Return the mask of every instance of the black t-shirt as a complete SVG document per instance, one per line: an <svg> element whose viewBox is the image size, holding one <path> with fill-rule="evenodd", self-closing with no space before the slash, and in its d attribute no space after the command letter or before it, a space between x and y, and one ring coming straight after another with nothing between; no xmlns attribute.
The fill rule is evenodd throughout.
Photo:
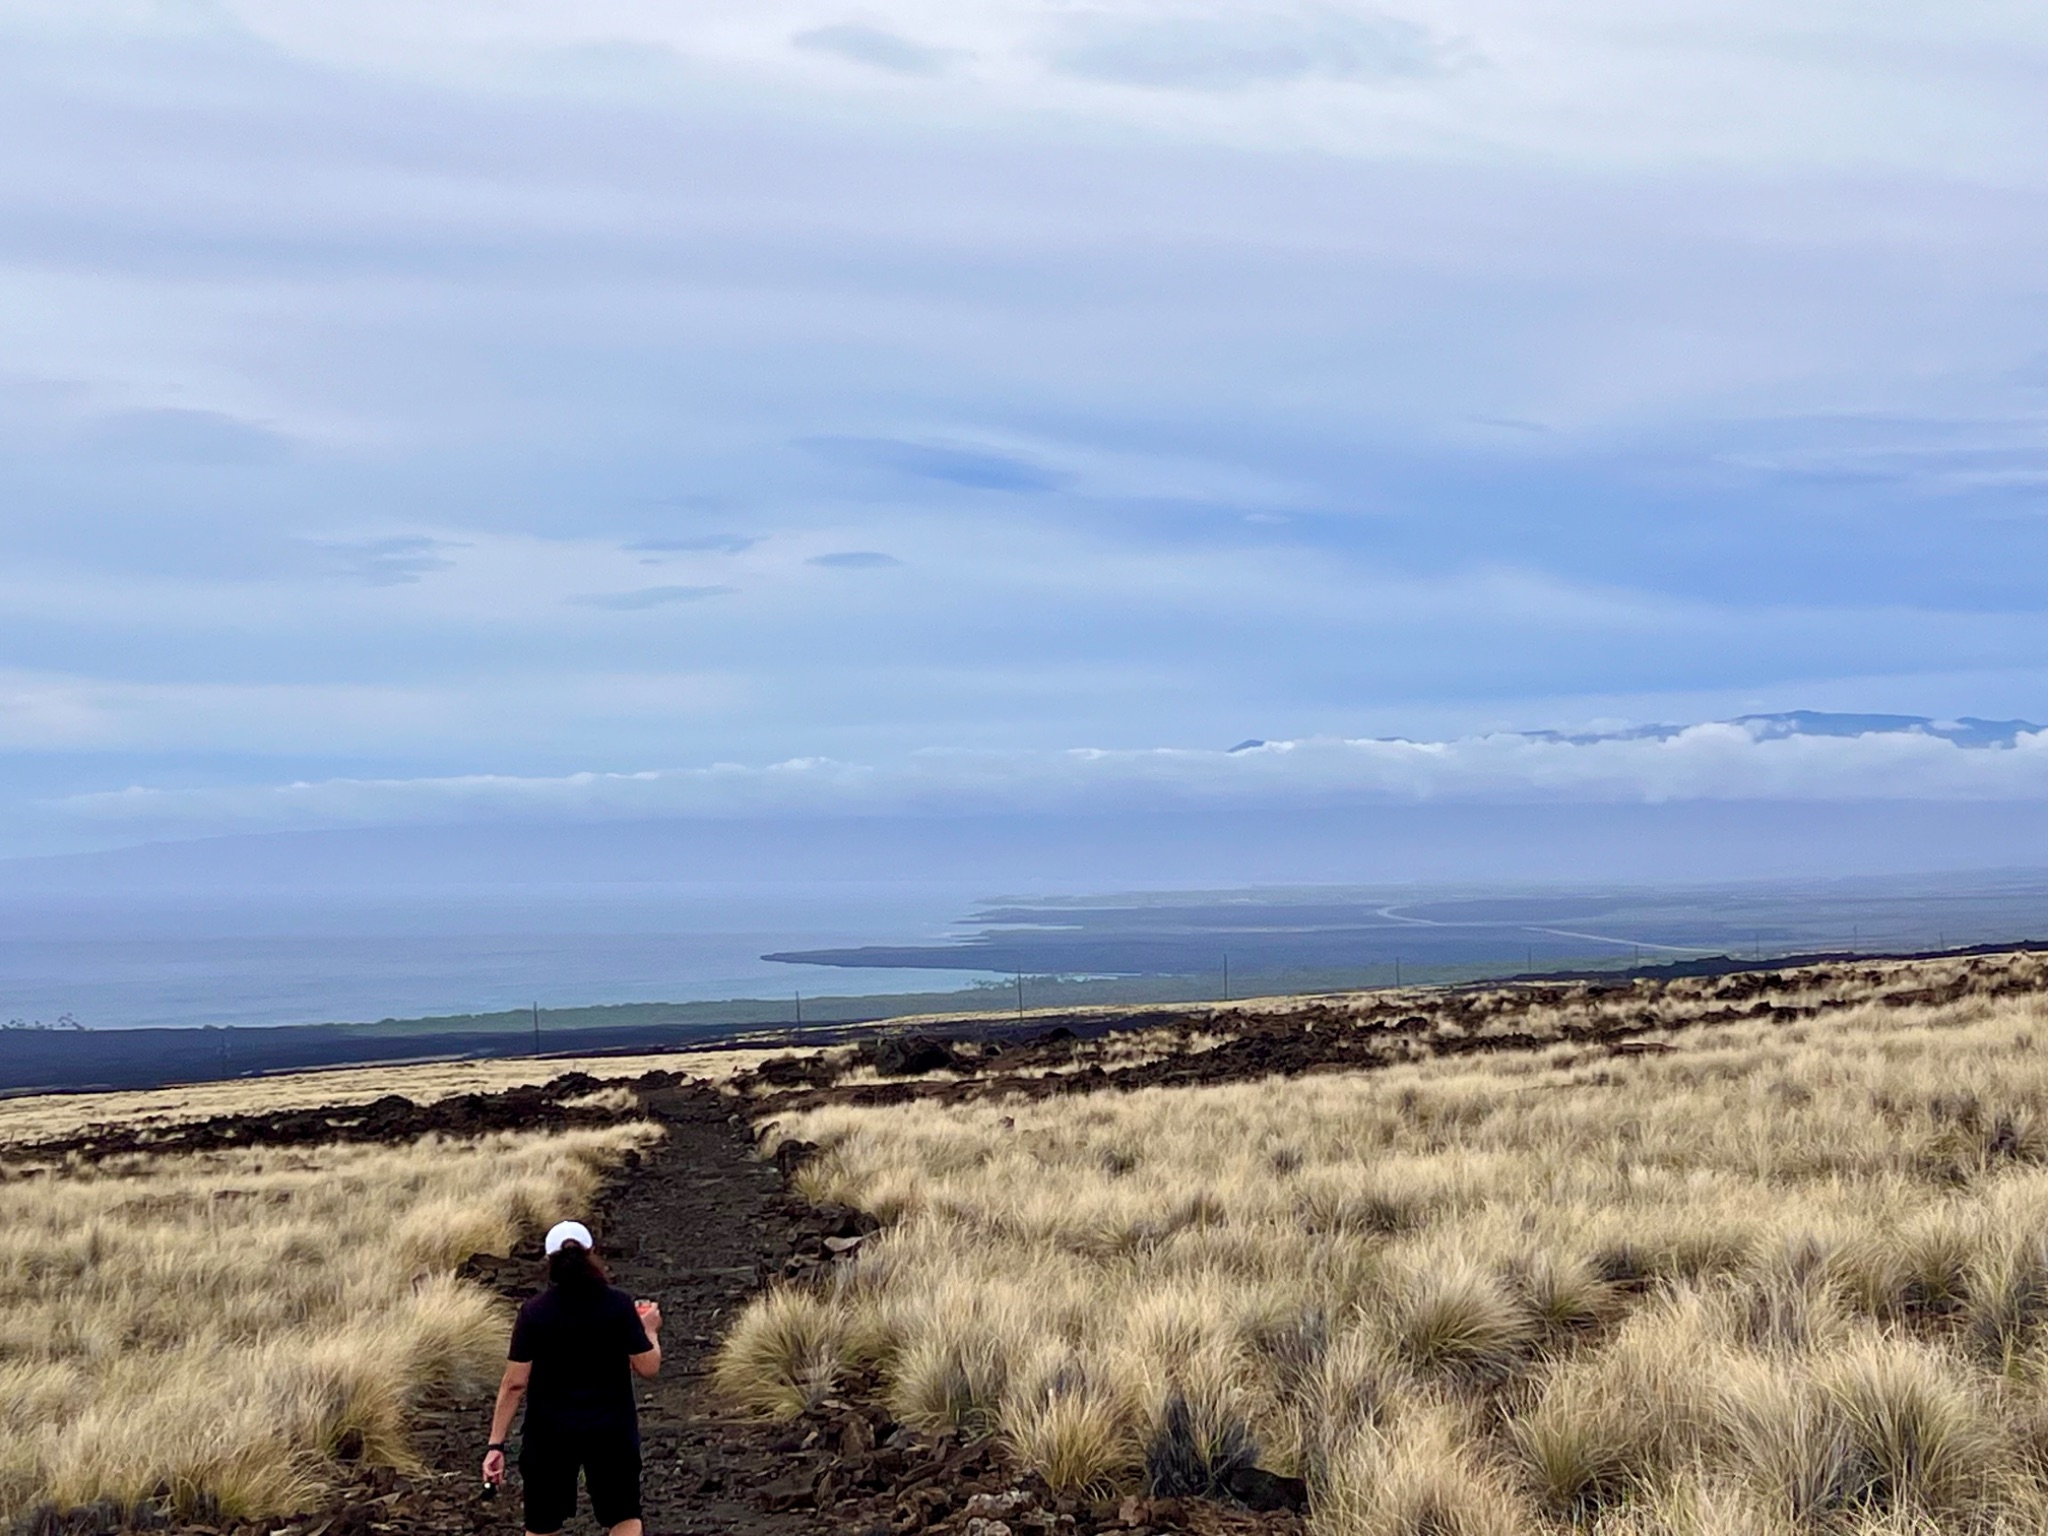
<svg viewBox="0 0 2048 1536"><path fill-rule="evenodd" d="M584 1434L622 1433L638 1440L637 1414L628 1357L653 1349L630 1296L614 1287L591 1285L556 1285L525 1303L518 1314L508 1354L512 1362L531 1362L532 1369L526 1397L525 1432L528 1438L553 1432Z"/></svg>

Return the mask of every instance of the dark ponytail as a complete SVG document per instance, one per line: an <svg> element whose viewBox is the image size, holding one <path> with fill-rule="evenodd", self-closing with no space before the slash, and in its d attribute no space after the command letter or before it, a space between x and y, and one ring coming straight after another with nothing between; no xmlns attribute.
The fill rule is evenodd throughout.
<svg viewBox="0 0 2048 1536"><path fill-rule="evenodd" d="M609 1284L609 1277L594 1255L579 1244L569 1242L547 1258L547 1276L552 1285L565 1287L600 1286Z"/></svg>

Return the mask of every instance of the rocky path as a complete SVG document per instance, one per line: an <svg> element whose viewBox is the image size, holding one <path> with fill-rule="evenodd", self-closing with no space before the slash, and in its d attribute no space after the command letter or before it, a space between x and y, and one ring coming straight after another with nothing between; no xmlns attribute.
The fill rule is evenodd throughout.
<svg viewBox="0 0 2048 1536"><path fill-rule="evenodd" d="M664 1310L664 1370L643 1395L642 1424L648 1529L655 1534L746 1530L768 1533L811 1528L814 1523L793 1512L780 1515L760 1509L755 1491L780 1479L786 1458L769 1448L770 1437L757 1425L733 1423L706 1390L710 1356L732 1313L785 1262L811 1225L806 1213L785 1195L776 1168L755 1158L749 1131L713 1090L691 1086L647 1094L647 1106L668 1128L668 1138L641 1177L629 1184L609 1218L615 1283L637 1295L658 1297Z"/></svg>
<svg viewBox="0 0 2048 1536"><path fill-rule="evenodd" d="M716 1090L686 1082L642 1091L644 1109L666 1127L665 1141L613 1186L592 1218L613 1282L636 1296L657 1298L664 1312L662 1373L640 1387L646 1524L651 1536L743 1531L769 1536L819 1529L815 1511L763 1509L762 1490L788 1480L790 1457L774 1449L774 1434L723 1414L706 1385L715 1340L733 1312L804 1243L816 1221L785 1195L775 1167L755 1159L748 1130ZM422 1448L439 1472L473 1478L487 1431L488 1404L450 1405L426 1427ZM472 1270L515 1300L531 1294L538 1282L539 1258L523 1253L499 1264L479 1264ZM516 1478L497 1503L478 1503L468 1528L519 1530ZM569 1529L595 1530L586 1510Z"/></svg>

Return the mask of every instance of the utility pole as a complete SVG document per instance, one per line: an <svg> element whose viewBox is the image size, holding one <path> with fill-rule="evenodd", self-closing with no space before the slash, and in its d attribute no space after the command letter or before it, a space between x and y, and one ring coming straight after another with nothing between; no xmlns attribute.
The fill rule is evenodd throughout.
<svg viewBox="0 0 2048 1536"><path fill-rule="evenodd" d="M802 1024L802 1017L801 994L799 990L795 994L796 1025L800 1028Z"/></svg>
<svg viewBox="0 0 2048 1536"><path fill-rule="evenodd" d="M538 1010L537 999L531 1004L531 1013L534 1048L534 1055L539 1056L541 1049L541 1042L540 1019Z"/></svg>
<svg viewBox="0 0 2048 1536"><path fill-rule="evenodd" d="M1017 999L1017 1017L1021 1023L1024 1016L1024 994L1021 970L1015 974L1015 983Z"/></svg>

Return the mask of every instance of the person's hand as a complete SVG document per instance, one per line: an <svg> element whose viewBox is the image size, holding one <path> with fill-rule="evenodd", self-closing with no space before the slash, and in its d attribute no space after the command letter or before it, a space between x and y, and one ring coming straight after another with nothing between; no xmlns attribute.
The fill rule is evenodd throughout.
<svg viewBox="0 0 2048 1536"><path fill-rule="evenodd" d="M482 1465L482 1477L485 1482L495 1486L504 1480L506 1469L506 1459L503 1450L491 1450L486 1453Z"/></svg>
<svg viewBox="0 0 2048 1536"><path fill-rule="evenodd" d="M658 1303L651 1300L636 1301L636 1310L643 1326L650 1336L657 1334L662 1324L662 1316Z"/></svg>

